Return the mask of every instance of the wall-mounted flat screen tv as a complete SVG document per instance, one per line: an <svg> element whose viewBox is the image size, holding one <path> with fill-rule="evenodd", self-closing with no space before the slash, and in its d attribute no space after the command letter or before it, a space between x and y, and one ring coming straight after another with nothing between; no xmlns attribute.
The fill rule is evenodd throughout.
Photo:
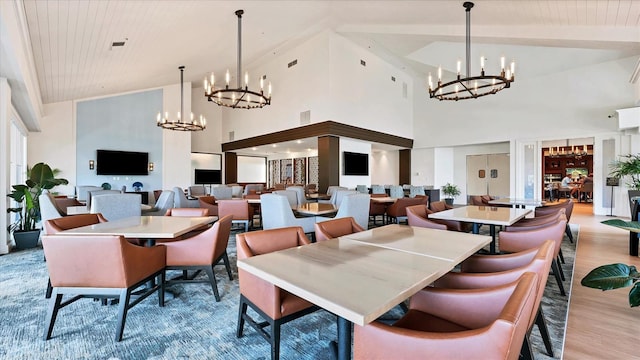
<svg viewBox="0 0 640 360"><path fill-rule="evenodd" d="M343 174L348 175L367 176L369 173L369 155L364 153L343 152Z"/></svg>
<svg viewBox="0 0 640 360"><path fill-rule="evenodd" d="M196 184L222 184L221 174L221 170L197 169L195 169L195 180L194 178Z"/></svg>
<svg viewBox="0 0 640 360"><path fill-rule="evenodd" d="M148 175L148 152L136 152L107 150L97 150L96 163L97 161L96 167L97 175Z"/></svg>

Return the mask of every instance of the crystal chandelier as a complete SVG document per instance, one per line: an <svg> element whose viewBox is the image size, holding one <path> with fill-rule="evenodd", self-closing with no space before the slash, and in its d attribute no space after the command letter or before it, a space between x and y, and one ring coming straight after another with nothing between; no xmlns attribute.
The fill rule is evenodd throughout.
<svg viewBox="0 0 640 360"><path fill-rule="evenodd" d="M266 96L264 93L264 78L260 77L260 91L255 91L249 90L249 76L247 71L244 77L244 87L241 85L241 21L244 10L237 10L235 13L238 18L237 77L236 75L237 84L235 88L230 88L230 74L228 69L225 76L226 85L216 89L215 77L212 72L209 78L205 77L204 82L205 97L210 101L222 106L234 108L242 108L246 109L259 108L270 105L271 99L271 83L268 84L268 91Z"/></svg>
<svg viewBox="0 0 640 360"><path fill-rule="evenodd" d="M206 120L201 114L198 119L194 119L194 114L191 113L189 121L185 121L182 117L184 113L184 89L183 74L185 66L179 66L181 83L181 91L180 110L177 114L176 120L169 120L169 113L165 112L164 118L160 111L157 116L157 126L167 129L179 131L200 131L206 129Z"/></svg>
<svg viewBox="0 0 640 360"><path fill-rule="evenodd" d="M500 75L486 75L484 67L484 56L481 57L481 72L479 76L470 76L470 13L471 9L475 4L471 2L464 2L463 6L466 10L466 75L463 79L461 76L461 62L457 61L457 79L446 83L442 83L442 68L438 67L438 80L436 88L433 85L433 78L429 72L428 81L430 98L435 98L439 100L459 100L476 98L496 93L506 88L509 88L511 83L515 80L514 74L515 70L515 63L511 61L510 68L505 70L505 58L501 56L501 70Z"/></svg>

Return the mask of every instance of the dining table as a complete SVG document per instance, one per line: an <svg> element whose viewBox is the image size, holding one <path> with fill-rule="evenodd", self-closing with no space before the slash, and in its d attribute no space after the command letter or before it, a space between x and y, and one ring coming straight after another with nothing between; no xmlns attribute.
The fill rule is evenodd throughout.
<svg viewBox="0 0 640 360"><path fill-rule="evenodd" d="M82 206L70 206L66 208L67 210L67 215L71 215L88 214L90 213L90 209L85 205L80 205ZM141 204L140 206L142 212L147 211L153 209L152 206L145 204Z"/></svg>
<svg viewBox="0 0 640 360"><path fill-rule="evenodd" d="M338 207L332 204L325 203L307 202L309 203L300 204L292 208L294 212L300 215L309 216L316 216L332 214L337 213Z"/></svg>
<svg viewBox="0 0 640 360"><path fill-rule="evenodd" d="M530 199L516 198L512 198L506 197L508 198L504 198L496 199L488 201L488 204L493 205L501 205L505 206L506 205L517 208L519 207L523 208L530 207L540 207L546 205L546 201L542 200Z"/></svg>
<svg viewBox="0 0 640 360"><path fill-rule="evenodd" d="M208 224L215 222L219 218L215 216L199 217L154 216L134 216L116 220L65 230L58 233L60 235L120 235L126 238L137 238L143 240L147 246L154 246L156 239L172 239Z"/></svg>
<svg viewBox="0 0 640 360"><path fill-rule="evenodd" d="M429 214L429 218L447 220L470 222L473 224L472 229L473 234L478 234L481 225L486 224L490 225L490 235L492 239L489 252L492 254L496 253L496 226L510 226L533 211L530 209L526 209L506 207L484 206L470 205L437 212Z"/></svg>
<svg viewBox="0 0 640 360"><path fill-rule="evenodd" d="M451 270L464 259L488 244L492 239L488 236L414 227L394 224L311 244L238 260L238 267L314 304L336 315L338 323L337 358L343 360L351 358L352 324L363 326L373 321L417 292Z"/></svg>

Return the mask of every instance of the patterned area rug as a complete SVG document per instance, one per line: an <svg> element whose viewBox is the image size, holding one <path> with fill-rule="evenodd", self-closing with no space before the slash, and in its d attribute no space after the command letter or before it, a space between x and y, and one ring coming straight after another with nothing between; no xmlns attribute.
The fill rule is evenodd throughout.
<svg viewBox="0 0 640 360"><path fill-rule="evenodd" d="M244 338L237 339L235 335L237 320L239 291L235 263L235 235L231 234L229 252L235 280L229 281L223 266L215 267L221 301L217 303L208 284L175 285L171 287L177 297L167 300L164 308L157 307L157 297L153 295L130 310L127 318L123 340L118 343L113 341L117 319L117 306L102 306L99 302L84 298L60 310L51 341L43 341L45 312L48 301L44 296L48 275L41 248L13 252L0 258L0 313L3 325L0 329L0 358L5 359L264 359L270 358L269 344L251 328L246 326ZM281 359L332 359L329 342L336 339L336 324L334 315L322 310L284 325L282 329ZM555 357L560 359L567 311L567 298L560 295L554 278L550 276L543 301L543 307L553 341ZM563 245L565 282L565 288L569 293L576 245L565 241ZM536 359L548 359L538 332L535 326L531 336ZM383 320L393 320L403 315L401 309L397 307L383 316ZM577 241L577 227L573 235Z"/></svg>

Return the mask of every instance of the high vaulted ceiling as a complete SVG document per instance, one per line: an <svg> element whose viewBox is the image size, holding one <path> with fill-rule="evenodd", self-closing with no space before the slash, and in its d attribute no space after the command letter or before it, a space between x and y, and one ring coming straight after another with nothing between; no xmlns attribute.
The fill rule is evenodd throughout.
<svg viewBox="0 0 640 360"><path fill-rule="evenodd" d="M160 86L179 82L178 65L186 65L185 80L199 85L206 74L212 71L219 73L236 68L237 19L234 10L244 9L242 28L243 42L243 68L247 69L266 61L323 30L330 29L354 41L419 78L423 78L441 64L446 70L454 71L456 59L464 59L465 13L461 1L295 1L79 0L23 0L33 55L43 103L79 99ZM502 54L516 60L518 77L528 76L640 54L640 0L523 0L515 1L477 0L471 14L472 57L479 58L482 53L490 64ZM112 47L112 42L125 42L123 47Z"/></svg>

